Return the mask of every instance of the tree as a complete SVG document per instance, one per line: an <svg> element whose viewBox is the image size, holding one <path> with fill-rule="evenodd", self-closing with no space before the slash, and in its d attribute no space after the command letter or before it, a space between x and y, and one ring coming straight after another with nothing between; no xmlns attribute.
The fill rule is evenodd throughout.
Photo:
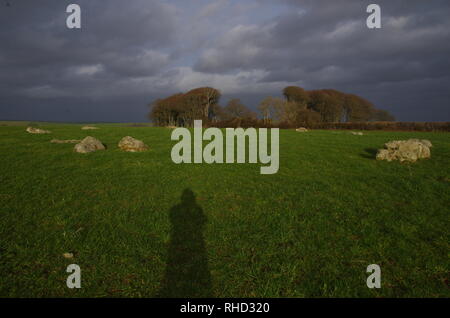
<svg viewBox="0 0 450 318"><path fill-rule="evenodd" d="M346 112L346 122L361 122L368 121L373 115L374 110L373 104L361 97L353 94L347 94L345 100L344 104L344 108Z"/></svg>
<svg viewBox="0 0 450 318"><path fill-rule="evenodd" d="M162 126L171 126L178 125L181 118L180 113L182 112L181 101L183 97L183 93L179 93L170 96L164 99L158 99L151 104L152 111L151 109L150 117L157 125Z"/></svg>
<svg viewBox="0 0 450 318"><path fill-rule="evenodd" d="M192 127L194 123L194 120L199 119L206 119L204 116L204 112L203 97L198 94L184 94L181 100L180 99L181 109L183 114L182 115L184 122L181 126Z"/></svg>
<svg viewBox="0 0 450 318"><path fill-rule="evenodd" d="M323 91L328 97L329 107L327 108L325 113L326 121L333 122L341 122L343 119L344 110L344 106L346 94L342 92L332 89L324 89Z"/></svg>
<svg viewBox="0 0 450 318"><path fill-rule="evenodd" d="M231 99L223 110L232 118L236 118L240 119L245 118L256 118L256 114L247 108L240 100L241 99Z"/></svg>
<svg viewBox="0 0 450 318"><path fill-rule="evenodd" d="M286 103L282 99L269 96L260 102L258 109L261 114L263 121L266 124L280 119L278 117L282 108L282 104Z"/></svg>
<svg viewBox="0 0 450 318"><path fill-rule="evenodd" d="M209 87L201 87L192 90L186 93L187 96L198 96L199 107L203 107L203 115L206 119L210 117L210 108L214 105L218 103L221 96L221 94L219 90Z"/></svg>
<svg viewBox="0 0 450 318"><path fill-rule="evenodd" d="M215 104L211 106L211 112L210 110L212 122L215 122L229 120L230 118L229 114L224 110L224 107L223 107L218 104Z"/></svg>
<svg viewBox="0 0 450 318"><path fill-rule="evenodd" d="M309 96L308 92L303 89L303 88L295 86L291 86L284 88L283 93L283 94L288 102L298 103L299 108L306 108L309 100Z"/></svg>
<svg viewBox="0 0 450 318"><path fill-rule="evenodd" d="M303 107L299 107L299 104L295 102L286 101L282 101L281 99L276 102L275 106L276 110L276 113L275 117L277 118L278 122L282 122L286 123L290 125L295 125L295 120L296 122L297 115L300 110L304 109Z"/></svg>
<svg viewBox="0 0 450 318"><path fill-rule="evenodd" d="M159 99L153 102L151 105L150 119L157 125L162 126L182 126L189 127L193 126L194 120L198 119L209 120L214 116L217 109L216 107L221 95L219 91L210 87L204 87L200 88L194 89L186 93L181 93L175 94L163 99Z"/></svg>
<svg viewBox="0 0 450 318"><path fill-rule="evenodd" d="M343 108L343 98L340 92L332 90L317 90L309 92L310 98L308 108L317 112L320 114L322 122L338 122L341 120Z"/></svg>
<svg viewBox="0 0 450 318"><path fill-rule="evenodd" d="M321 115L317 112L313 110L307 109L302 109L298 111L296 119L296 126L299 127L309 127L313 124L320 122L321 122Z"/></svg>

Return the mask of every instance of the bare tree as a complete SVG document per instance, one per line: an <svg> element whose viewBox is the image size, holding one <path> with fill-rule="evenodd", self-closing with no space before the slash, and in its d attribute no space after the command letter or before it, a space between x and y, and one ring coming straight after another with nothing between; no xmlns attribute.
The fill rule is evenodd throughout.
<svg viewBox="0 0 450 318"><path fill-rule="evenodd" d="M230 117L242 119L243 118L256 118L256 114L249 109L238 99L231 99L228 103L224 109L226 113L228 113Z"/></svg>
<svg viewBox="0 0 450 318"><path fill-rule="evenodd" d="M274 117L276 113L276 107L277 99L273 97L269 96L270 97L267 97L261 101L258 107L258 109L262 117L264 123L271 123L274 119Z"/></svg>

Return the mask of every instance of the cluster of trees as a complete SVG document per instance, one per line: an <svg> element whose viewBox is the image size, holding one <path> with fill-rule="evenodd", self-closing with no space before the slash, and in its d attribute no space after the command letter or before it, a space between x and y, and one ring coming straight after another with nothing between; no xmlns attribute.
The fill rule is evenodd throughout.
<svg viewBox="0 0 450 318"><path fill-rule="evenodd" d="M372 103L361 97L353 94L347 94L336 90L328 89L307 91L300 87L292 86L284 88L283 93L285 99L268 97L261 102L258 108L261 113L263 120L270 123L283 123L291 125L298 125L309 126L316 123L384 121L395 121L394 117L386 111L376 109Z"/></svg>
<svg viewBox="0 0 450 318"><path fill-rule="evenodd" d="M261 125L270 126L291 127L302 126L309 126L319 123L335 123L381 121L395 121L394 117L386 111L377 109L367 100L357 95L344 93L336 90L328 89L307 91L300 87L290 86L283 90L284 98L268 97L261 101L258 107L261 120L258 119L258 115L247 107L238 99L232 99L223 107L219 105L221 94L219 90L209 87L196 88L186 93L180 93L152 102L150 117L155 124L161 126L178 126L191 127L195 119L201 119L211 125L221 126L221 124L245 120L254 123L256 127Z"/></svg>
<svg viewBox="0 0 450 318"><path fill-rule="evenodd" d="M218 102L222 94L216 89L209 87L203 87L194 89L186 93L178 93L163 99L158 99L151 104L152 109L150 114L150 118L157 126L181 126L188 127L193 126L194 119L207 119L216 117L219 110Z"/></svg>
<svg viewBox="0 0 450 318"><path fill-rule="evenodd" d="M181 93L175 94L163 99L158 99L151 104L150 118L157 126L175 126L192 127L194 120L200 119L205 122L214 124L221 121L225 121L237 118L257 118L257 114L249 109L238 99L231 99L224 108L218 104L221 94L219 90L209 87L200 87L192 90L186 93Z"/></svg>

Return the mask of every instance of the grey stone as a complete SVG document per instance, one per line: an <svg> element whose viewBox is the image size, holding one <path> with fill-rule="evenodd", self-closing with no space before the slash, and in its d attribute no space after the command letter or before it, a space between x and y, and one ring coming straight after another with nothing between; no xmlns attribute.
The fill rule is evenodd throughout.
<svg viewBox="0 0 450 318"><path fill-rule="evenodd" d="M96 151L100 150L104 150L106 149L104 145L97 139L93 137L89 136L85 138L81 141L81 142L75 145L74 150L75 152L82 153L87 153Z"/></svg>
<svg viewBox="0 0 450 318"><path fill-rule="evenodd" d="M401 162L415 162L420 159L431 158L431 153L430 149L427 144L419 140L415 139L410 139L408 140L399 140L391 141L385 144L385 149L380 149L377 154L376 159L379 160L385 160L389 161L397 160Z"/></svg>
<svg viewBox="0 0 450 318"><path fill-rule="evenodd" d="M125 151L132 152L139 152L148 150L149 148L143 141L139 140L136 139L130 136L125 136L127 137L122 138L118 144L119 148Z"/></svg>

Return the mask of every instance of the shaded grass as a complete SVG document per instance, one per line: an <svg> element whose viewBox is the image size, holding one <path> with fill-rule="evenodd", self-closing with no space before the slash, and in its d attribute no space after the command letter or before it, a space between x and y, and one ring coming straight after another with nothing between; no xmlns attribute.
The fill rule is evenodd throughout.
<svg viewBox="0 0 450 318"><path fill-rule="evenodd" d="M447 133L387 132L367 132L365 136L354 136L344 131L315 131L305 134L288 131L280 131L280 171L274 175L259 175L260 164L176 165L170 160L171 129L100 124L101 130L83 132L78 125L40 123L39 128L52 130L52 135L29 135L22 126L0 127L1 180L0 185L0 296L39 297L129 297L155 297L164 286L170 261L183 245L174 246L174 223L169 212L180 206L182 192L188 188L195 194L195 203L206 217L202 238L206 255L212 296L223 297L449 297L449 217L450 196L449 179L450 138ZM412 165L376 161L374 151L391 139L426 138L433 142L432 158ZM50 144L49 139L81 139L87 135L95 136L108 146L108 150L84 155L73 153L71 144ZM126 134L141 139L152 149L143 153L123 153L117 147L117 142ZM366 267L374 262L382 268L382 289L372 291L366 287ZM66 266L72 263L80 265L82 272L82 288L74 291L66 287ZM187 272L184 286L195 280L196 274ZM74 259L68 260L61 257L64 252L74 253Z"/></svg>

